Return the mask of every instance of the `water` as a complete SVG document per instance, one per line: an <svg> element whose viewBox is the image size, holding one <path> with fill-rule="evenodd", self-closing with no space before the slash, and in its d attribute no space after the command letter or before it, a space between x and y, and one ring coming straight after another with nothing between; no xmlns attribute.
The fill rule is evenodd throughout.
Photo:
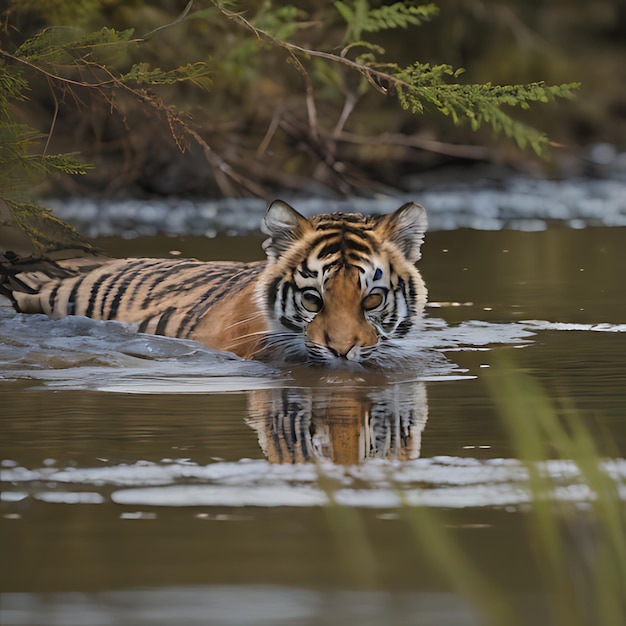
<svg viewBox="0 0 626 626"><path fill-rule="evenodd" d="M480 570L513 594L525 612L544 617L537 568L526 527L529 503L528 474L493 403L489 384L503 375L503 364L534 375L554 399L578 406L601 451L601 468L626 500L626 360L626 291L623 278L624 228L546 226L541 230L439 230L428 234L420 267L428 286L431 300L413 370L384 375L296 368L287 370L245 361L189 342L141 335L121 324L76 318L54 321L38 316L19 316L0 306L0 454L3 485L0 526L3 558L1 624L340 624L354 618L365 624L482 624L483 616L428 559L404 513L407 505L420 505L431 511ZM235 238L220 234L210 240L190 235L100 239L97 243L119 255L179 253L200 258L259 258L261 238L252 232ZM540 470L555 480L554 498L586 510L594 496L573 461L544 461Z"/></svg>

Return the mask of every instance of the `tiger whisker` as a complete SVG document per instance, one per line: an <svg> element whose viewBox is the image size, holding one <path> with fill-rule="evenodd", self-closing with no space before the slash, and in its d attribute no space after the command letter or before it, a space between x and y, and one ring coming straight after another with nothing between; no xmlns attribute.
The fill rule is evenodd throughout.
<svg viewBox="0 0 626 626"><path fill-rule="evenodd" d="M242 320L239 320L225 327L224 330L229 330L237 326L245 324L251 322L260 318L265 319L265 315L261 312L259 312Z"/></svg>
<svg viewBox="0 0 626 626"><path fill-rule="evenodd" d="M258 330L260 331L255 331L237 336L235 340L235 341L247 339L251 337L268 335L269 331L265 330Z"/></svg>
<svg viewBox="0 0 626 626"><path fill-rule="evenodd" d="M248 333L237 337L230 341L223 349L228 351L232 351L239 346L246 343L250 339L257 336L267 336L267 331L255 331L257 332Z"/></svg>

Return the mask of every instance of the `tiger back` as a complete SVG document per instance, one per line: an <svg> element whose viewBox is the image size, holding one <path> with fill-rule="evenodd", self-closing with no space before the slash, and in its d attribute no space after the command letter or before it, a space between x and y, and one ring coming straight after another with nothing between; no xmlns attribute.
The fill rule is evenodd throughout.
<svg viewBox="0 0 626 626"><path fill-rule="evenodd" d="M24 263L23 268L6 253L0 265L0 293L9 296L16 310L26 313L44 313L54 318L75 315L116 320L137 325L138 331L198 340L212 348L229 351L245 358L319 363L328 365L355 364L388 365L410 356L409 341L416 333L426 299L426 287L414 264L419 258L427 220L421 206L409 202L392 214L377 217L341 213L323 214L307 219L281 200L271 202L261 228L269 237L264 244L268 260L249 263L146 258L102 259L85 268L71 261Z"/></svg>

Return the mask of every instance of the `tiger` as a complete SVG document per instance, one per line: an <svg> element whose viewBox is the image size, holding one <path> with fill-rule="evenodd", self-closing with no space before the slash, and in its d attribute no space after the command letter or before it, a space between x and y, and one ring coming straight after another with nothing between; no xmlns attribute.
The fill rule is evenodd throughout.
<svg viewBox="0 0 626 626"><path fill-rule="evenodd" d="M428 292L415 263L419 260L427 222L425 209L414 202L408 202L392 213L375 216L340 212L319 214L308 219L283 200L274 200L267 208L260 230L269 237L262 243L267 259L253 262L217 261L205 262L193 259L140 258L50 261L47 265L6 252L0 266L0 294L8 296L18 313L43 313L53 318L77 315L103 320L116 320L135 325L138 332L196 340L215 350L227 351L245 359L340 366L389 366L412 359L411 339L417 336Z"/></svg>

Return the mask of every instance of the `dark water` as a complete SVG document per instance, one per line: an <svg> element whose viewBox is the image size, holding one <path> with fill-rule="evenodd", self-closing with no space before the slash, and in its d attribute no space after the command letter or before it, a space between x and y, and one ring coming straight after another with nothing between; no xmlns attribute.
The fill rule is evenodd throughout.
<svg viewBox="0 0 626 626"><path fill-rule="evenodd" d="M423 505L481 574L510 593L521 614L545 624L541 578L527 526L529 499L513 443L492 398L493 382L513 370L532 374L555 401L577 407L618 485L626 483L626 284L624 280L625 228L554 228L538 232L457 230L429 233L420 267L429 288L431 305L415 370L381 377L306 370L281 371L220 357L181 342L142 337L116 324L15 317L6 307L1 312L0 457L3 462L1 605L1 624L342 624L354 619L363 624L485 624L485 608L471 604L459 583L435 566L406 507ZM259 236L206 238L157 236L130 240L107 238L97 243L119 255L180 253L205 259L259 259ZM559 465L564 483L584 510L585 493L577 476Z"/></svg>

